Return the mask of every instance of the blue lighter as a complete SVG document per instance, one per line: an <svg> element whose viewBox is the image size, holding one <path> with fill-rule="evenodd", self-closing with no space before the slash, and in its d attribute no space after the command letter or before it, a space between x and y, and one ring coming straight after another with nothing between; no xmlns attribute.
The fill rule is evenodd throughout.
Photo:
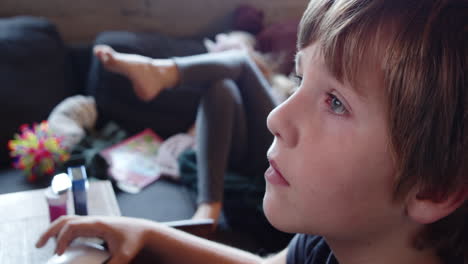
<svg viewBox="0 0 468 264"><path fill-rule="evenodd" d="M68 174L72 181L72 189L74 205L76 215L88 215L87 202L87 194L88 182L87 177L86 170L84 166L78 166L74 167L68 167Z"/></svg>

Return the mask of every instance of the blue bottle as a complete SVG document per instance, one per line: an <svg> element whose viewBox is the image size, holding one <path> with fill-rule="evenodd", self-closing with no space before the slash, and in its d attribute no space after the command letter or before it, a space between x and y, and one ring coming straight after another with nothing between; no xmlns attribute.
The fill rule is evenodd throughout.
<svg viewBox="0 0 468 264"><path fill-rule="evenodd" d="M86 170L84 166L78 166L74 167L68 167L68 175L72 181L72 185L73 201L76 215L88 215L87 202L87 194L88 182L87 177Z"/></svg>

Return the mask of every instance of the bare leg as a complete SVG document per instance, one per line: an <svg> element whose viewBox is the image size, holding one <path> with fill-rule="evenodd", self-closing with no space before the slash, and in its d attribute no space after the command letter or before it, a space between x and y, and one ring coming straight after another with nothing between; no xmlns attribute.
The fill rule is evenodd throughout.
<svg viewBox="0 0 468 264"><path fill-rule="evenodd" d="M172 60L168 59L153 59L139 55L119 53L115 51L110 47L106 45L96 45L93 50L95 55L101 62L106 69L113 72L121 74L129 78L132 83L135 92L139 98L145 101L148 101L154 98L162 91L175 86L178 82L179 78L177 68Z"/></svg>

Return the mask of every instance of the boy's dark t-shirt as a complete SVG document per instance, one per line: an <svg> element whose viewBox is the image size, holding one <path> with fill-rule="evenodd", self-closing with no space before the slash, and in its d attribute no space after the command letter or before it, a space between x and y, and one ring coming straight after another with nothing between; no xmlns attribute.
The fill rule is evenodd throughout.
<svg viewBox="0 0 468 264"><path fill-rule="evenodd" d="M302 234L297 234L291 241L288 247L287 264L339 264L330 248L326 242L325 239L319 236L315 236ZM446 261L446 263L455 264L463 264L463 257L456 257Z"/></svg>
<svg viewBox="0 0 468 264"><path fill-rule="evenodd" d="M339 264L332 252L330 248L322 237L302 234L297 234L291 241L288 247L287 264Z"/></svg>

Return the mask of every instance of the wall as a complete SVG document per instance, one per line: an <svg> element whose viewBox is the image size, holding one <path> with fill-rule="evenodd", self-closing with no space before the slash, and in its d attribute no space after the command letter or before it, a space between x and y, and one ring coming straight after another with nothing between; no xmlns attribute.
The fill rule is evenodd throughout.
<svg viewBox="0 0 468 264"><path fill-rule="evenodd" d="M208 28L220 23L233 10L240 4L247 3L264 11L266 23L292 18L300 18L309 0L73 0L0 0L0 17L6 17L16 15L33 15L47 17L55 23L61 32L65 40L69 42L80 42L92 40L98 32L105 30L128 30L149 31L154 30L177 36L193 35L204 31Z"/></svg>

